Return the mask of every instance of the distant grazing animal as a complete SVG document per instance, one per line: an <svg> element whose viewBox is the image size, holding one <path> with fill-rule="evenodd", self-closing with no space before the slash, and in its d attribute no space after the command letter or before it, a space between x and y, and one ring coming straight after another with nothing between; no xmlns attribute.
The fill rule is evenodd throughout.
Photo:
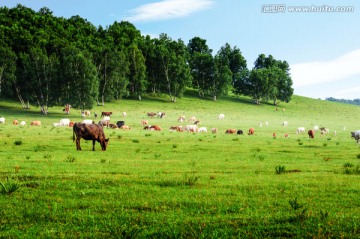
<svg viewBox="0 0 360 239"><path fill-rule="evenodd" d="M125 130L130 130L130 126L126 125L122 125L122 126L118 128Z"/></svg>
<svg viewBox="0 0 360 239"><path fill-rule="evenodd" d="M115 129L119 127L115 124L109 124L108 127L109 127L113 129Z"/></svg>
<svg viewBox="0 0 360 239"><path fill-rule="evenodd" d="M70 112L71 105L70 104L66 104L63 110L66 114L69 114Z"/></svg>
<svg viewBox="0 0 360 239"><path fill-rule="evenodd" d="M272 138L276 138L276 132L273 132L272 136L274 137Z"/></svg>
<svg viewBox="0 0 360 239"><path fill-rule="evenodd" d="M90 116L91 112L89 110L85 110L84 112L85 116Z"/></svg>
<svg viewBox="0 0 360 239"><path fill-rule="evenodd" d="M73 141L75 141L75 134L76 136L76 146L77 150L81 150L80 142L81 138L82 138L86 140L92 140L93 142L93 151L95 151L95 141L99 142L103 151L107 151L106 150L108 144L109 138L106 139L103 129L101 126L95 124L91 124L75 123L73 127Z"/></svg>
<svg viewBox="0 0 360 239"><path fill-rule="evenodd" d="M227 129L225 132L225 134L236 134L237 132L237 130L235 129Z"/></svg>
<svg viewBox="0 0 360 239"><path fill-rule="evenodd" d="M193 117L190 117L189 122L195 122L196 121L196 117L195 116L191 116Z"/></svg>
<svg viewBox="0 0 360 239"><path fill-rule="evenodd" d="M117 121L116 126L117 124L118 128L122 128L120 127L122 126L126 123L123 121Z"/></svg>
<svg viewBox="0 0 360 239"><path fill-rule="evenodd" d="M54 128L55 127L59 127L60 125L60 123L53 123Z"/></svg>
<svg viewBox="0 0 360 239"><path fill-rule="evenodd" d="M81 123L86 124L95 124L95 122L93 120L89 119L84 119L84 121L83 119Z"/></svg>
<svg viewBox="0 0 360 239"><path fill-rule="evenodd" d="M296 132L297 134L301 133L305 133L305 127L299 127Z"/></svg>
<svg viewBox="0 0 360 239"><path fill-rule="evenodd" d="M200 121L198 120L193 123L196 125L200 125Z"/></svg>
<svg viewBox="0 0 360 239"><path fill-rule="evenodd" d="M101 117L107 116L111 116L112 114L112 112L102 112L101 115Z"/></svg>
<svg viewBox="0 0 360 239"><path fill-rule="evenodd" d="M268 126L270 124L267 122L265 122L265 125Z"/></svg>
<svg viewBox="0 0 360 239"><path fill-rule="evenodd" d="M263 126L262 122L259 122L259 127L262 127Z"/></svg>
<svg viewBox="0 0 360 239"><path fill-rule="evenodd" d="M97 118L98 116L98 114L96 113L94 113L94 117Z"/></svg>
<svg viewBox="0 0 360 239"><path fill-rule="evenodd" d="M5 124L5 118L4 117L0 117L0 123Z"/></svg>
<svg viewBox="0 0 360 239"><path fill-rule="evenodd" d="M207 128L205 127L200 127L198 130L198 132L202 132L206 133L207 132Z"/></svg>
<svg viewBox="0 0 360 239"><path fill-rule="evenodd" d="M334 136L338 135L337 134L336 130L335 132L334 130Z"/></svg>
<svg viewBox="0 0 360 239"><path fill-rule="evenodd" d="M198 127L195 125L186 125L185 128L186 131L191 132L198 132Z"/></svg>
<svg viewBox="0 0 360 239"><path fill-rule="evenodd" d="M314 126L313 129L315 132L319 130L319 126Z"/></svg>
<svg viewBox="0 0 360 239"><path fill-rule="evenodd" d="M358 143L359 143L360 137L360 130L355 130L357 131L351 132L351 137L353 137L357 142Z"/></svg>
<svg viewBox="0 0 360 239"><path fill-rule="evenodd" d="M156 125L153 125L149 126L145 126L144 129L145 130L160 131L162 130L160 126Z"/></svg>
<svg viewBox="0 0 360 239"><path fill-rule="evenodd" d="M158 112L158 116L159 118L163 118L165 116L165 112Z"/></svg>
<svg viewBox="0 0 360 239"><path fill-rule="evenodd" d="M69 123L69 127L73 127L73 126L75 123L76 122L70 121Z"/></svg>
<svg viewBox="0 0 360 239"><path fill-rule="evenodd" d="M127 113L126 112L122 112L122 116L125 117L127 116Z"/></svg>
<svg viewBox="0 0 360 239"><path fill-rule="evenodd" d="M284 135L285 138L288 138L289 136L288 132L287 134L286 132Z"/></svg>
<svg viewBox="0 0 360 239"><path fill-rule="evenodd" d="M108 127L110 123L110 117L109 116L105 116L102 120L101 118L101 122L100 120L98 124L99 124L99 125Z"/></svg>
<svg viewBox="0 0 360 239"><path fill-rule="evenodd" d="M157 115L155 112L149 112L148 111L147 116L152 118Z"/></svg>
<svg viewBox="0 0 360 239"><path fill-rule="evenodd" d="M151 127L150 125L150 130L159 131L161 131L162 130L160 126L156 125L152 125Z"/></svg>
<svg viewBox="0 0 360 239"><path fill-rule="evenodd" d="M323 127L319 129L321 130L321 135L323 135L328 133L331 131L327 128Z"/></svg>
<svg viewBox="0 0 360 239"><path fill-rule="evenodd" d="M308 131L309 138L314 138L315 134L315 131L312 129Z"/></svg>
<svg viewBox="0 0 360 239"><path fill-rule="evenodd" d="M213 134L218 133L218 129L216 128L212 128L211 130Z"/></svg>
<svg viewBox="0 0 360 239"><path fill-rule="evenodd" d="M218 118L219 120L223 120L225 116L224 114L219 114Z"/></svg>
<svg viewBox="0 0 360 239"><path fill-rule="evenodd" d="M249 135L253 135L255 130L253 129L255 128L250 128L248 132Z"/></svg>
<svg viewBox="0 0 360 239"><path fill-rule="evenodd" d="M41 126L41 121L33 121L29 124L32 126Z"/></svg>
<svg viewBox="0 0 360 239"><path fill-rule="evenodd" d="M69 126L70 122L70 119L61 119L59 123L59 126Z"/></svg>
<svg viewBox="0 0 360 239"><path fill-rule="evenodd" d="M171 131L173 131L182 132L183 131L182 126L172 126L168 129Z"/></svg>
<svg viewBox="0 0 360 239"><path fill-rule="evenodd" d="M239 135L243 135L243 130L237 130L237 134Z"/></svg>
<svg viewBox="0 0 360 239"><path fill-rule="evenodd" d="M25 121L21 121L20 124L20 126L25 126L26 124L26 122Z"/></svg>
<svg viewBox="0 0 360 239"><path fill-rule="evenodd" d="M288 122L286 121L285 120L282 124L282 126L288 126Z"/></svg>
<svg viewBox="0 0 360 239"><path fill-rule="evenodd" d="M143 125L148 125L148 121L146 120L142 120L141 123Z"/></svg>
<svg viewBox="0 0 360 239"><path fill-rule="evenodd" d="M184 122L185 120L185 116L180 116L178 119L179 122Z"/></svg>
<svg viewBox="0 0 360 239"><path fill-rule="evenodd" d="M18 120L13 120L13 125L18 125Z"/></svg>

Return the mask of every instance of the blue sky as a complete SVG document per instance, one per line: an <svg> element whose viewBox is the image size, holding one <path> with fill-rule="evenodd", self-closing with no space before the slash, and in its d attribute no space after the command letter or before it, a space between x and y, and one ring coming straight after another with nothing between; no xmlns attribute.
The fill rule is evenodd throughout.
<svg viewBox="0 0 360 239"><path fill-rule="evenodd" d="M77 0L1 0L0 6L14 7L19 3L36 11L45 6L49 8L55 16L68 18L75 15L81 16L96 26L100 25L104 27L112 24L116 21L126 20L131 22L144 34L156 37L161 33L167 33L172 39L176 40L180 38L187 44L190 39L196 36L206 39L209 46L215 53L226 43L239 48L246 59L250 70L259 54L273 55L277 60L285 60L290 64L292 77L294 84L295 94L315 98L323 98L330 97L351 99L360 98L360 1L356 0L280 0L152 0L89 0L85 1ZM351 7L349 12L334 12L335 10L342 11L349 11L346 7Z"/></svg>

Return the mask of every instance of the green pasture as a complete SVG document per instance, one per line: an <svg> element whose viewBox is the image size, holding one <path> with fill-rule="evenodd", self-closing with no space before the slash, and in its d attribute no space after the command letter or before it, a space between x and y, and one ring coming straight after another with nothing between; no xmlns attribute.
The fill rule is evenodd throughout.
<svg viewBox="0 0 360 239"><path fill-rule="evenodd" d="M55 127L51 125L64 117L76 122L81 121L80 111L72 109L69 116L64 114L61 107L50 108L48 115L42 115L36 106L24 111L17 102L1 101L0 106L0 117L6 117L6 122L0 126L0 238L360 238L360 150L355 140L350 137L350 132L359 128L360 107L294 96L290 103L276 106L268 104L255 105L247 98L230 97L214 102L189 94L175 103L168 102L166 98L149 96L140 101L129 99L98 106L91 110L91 120L94 112L113 111L112 124L121 119L132 128L128 131L117 129L103 129L110 139L107 151L102 151L98 142L93 153L91 141L80 140L83 151L77 151L72 138L72 128ZM173 125L187 125L176 121L180 115L196 116L207 129L208 133L170 132L169 127ZM315 125L329 128L331 133L324 135L316 134L314 139L309 139L307 134L295 134L298 127L310 129ZM225 135L225 130L231 128L241 129L246 133L250 127L255 127L255 135ZM146 131L139 122L144 119L163 128L162 132ZM165 118L148 118L146 112L166 112ZM27 121L27 126L11 125L14 119ZM31 120L42 120L42 127L29 126ZM225 120L216 119L221 112L225 114ZM210 133L213 126L220 131L216 134ZM282 121L288 121L288 127L282 126ZM126 119L120 114L127 111ZM285 132L289 134L289 138L284 137Z"/></svg>

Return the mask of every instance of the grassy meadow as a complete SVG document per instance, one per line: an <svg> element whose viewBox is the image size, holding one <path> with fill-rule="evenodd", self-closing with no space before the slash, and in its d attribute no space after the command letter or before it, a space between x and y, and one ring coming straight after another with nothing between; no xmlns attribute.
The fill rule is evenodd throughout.
<svg viewBox="0 0 360 239"><path fill-rule="evenodd" d="M64 117L76 122L81 121L80 111L72 109L69 115L65 115L61 107L50 108L48 115L42 115L36 106L24 111L17 102L0 101L0 117L6 117L6 122L0 126L0 238L360 238L360 149L355 140L350 137L350 132L359 128L360 107L295 96L290 103L276 106L268 104L255 105L247 98L229 97L216 101L199 99L190 91L185 97L173 103L162 97L148 96L141 101L128 99L97 106L92 111L91 120L94 112L112 111L112 124L121 119L132 128L128 131L104 128L106 136L110 138L107 150L103 152L98 142L93 153L91 141L81 140L82 151L77 151L72 138L72 128L51 126ZM173 125L187 125L176 121L180 115L196 116L207 129L208 133L170 132L169 127ZM306 131L316 125L329 128L331 133L324 135L316 134L314 139L309 139L307 133L296 134L297 127L305 127ZM226 135L225 130L231 128L241 129L246 133L251 126L255 128L255 135ZM146 131L139 122L144 119L163 128L162 132ZM145 112L166 112L165 118L148 118ZM27 126L11 125L14 119L27 121ZM42 127L29 126L31 120L42 120ZM225 120L216 119L221 112L225 114ZM210 133L213 126L220 131L216 134ZM126 119L120 114L124 111L128 113ZM288 126L282 126L282 121L288 121ZM285 132L289 134L289 138L284 137Z"/></svg>

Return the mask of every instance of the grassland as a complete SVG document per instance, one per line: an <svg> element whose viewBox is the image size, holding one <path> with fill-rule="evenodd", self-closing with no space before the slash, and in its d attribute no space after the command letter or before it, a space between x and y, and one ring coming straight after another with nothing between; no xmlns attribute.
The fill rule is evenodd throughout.
<svg viewBox="0 0 360 239"><path fill-rule="evenodd" d="M0 106L0 116L6 117L6 124L0 126L0 238L342 238L360 238L360 204L360 150L355 140L350 138L350 131L360 128L359 123L360 107L294 96L290 103L277 106L267 104L253 105L248 98L228 97L216 102L198 98L191 93L176 103L172 103L161 97L149 96L140 101L134 100L123 100L96 107L91 112L114 111L112 121L123 120L132 128L128 131L105 129L106 136L110 138L108 151L102 152L98 143L93 153L91 142L81 141L83 151L77 151L72 139L72 129L51 126L65 117L75 121L81 121L80 111L72 110L67 117L59 107L51 108L48 115L41 115L38 108L34 106L29 110L22 110L16 102L1 101ZM214 127L219 129L219 134L203 133L169 132L170 125L179 125L177 118L181 115L196 116L207 129ZM301 126L311 129L314 125L329 127L330 133L326 135L316 134L315 139L309 139L306 134L296 134L296 129ZM255 127L255 135L224 135L225 129L232 128L247 130L251 127ZM139 123L143 119L148 119L151 124L158 124L164 129L160 132L145 131ZM42 127L11 125L13 119L30 121L42 120ZM145 114L149 111L166 111L165 119L149 119ZM218 113L225 113L225 120L217 120ZM268 121L270 126L259 128L259 123ZM287 128L280 125L283 121L289 121ZM125 119L120 114L124 111L128 113ZM275 131L278 137L271 137ZM289 139L283 136L289 132Z"/></svg>

